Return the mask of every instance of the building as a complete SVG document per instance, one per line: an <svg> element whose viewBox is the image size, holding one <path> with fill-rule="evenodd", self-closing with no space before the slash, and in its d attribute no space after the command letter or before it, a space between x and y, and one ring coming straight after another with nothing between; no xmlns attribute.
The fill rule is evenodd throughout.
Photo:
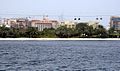
<svg viewBox="0 0 120 71"><path fill-rule="evenodd" d="M6 24L4 25L8 25L12 28L25 28L29 27L29 20L26 18L9 18L11 19L6 19L4 23Z"/></svg>
<svg viewBox="0 0 120 71"><path fill-rule="evenodd" d="M110 19L110 28L114 28L116 30L120 30L120 17L114 16L113 15Z"/></svg>
<svg viewBox="0 0 120 71"><path fill-rule="evenodd" d="M10 18L12 19L6 19L4 23L6 25L10 25L8 26L12 27L16 28L17 27L17 23L16 19Z"/></svg>
<svg viewBox="0 0 120 71"><path fill-rule="evenodd" d="M110 25L107 25L106 28L106 30L109 30L110 29Z"/></svg>
<svg viewBox="0 0 120 71"><path fill-rule="evenodd" d="M84 23L88 25L88 26L92 26L94 28L92 29L97 29L99 25L99 22L97 21L83 21L78 23Z"/></svg>
<svg viewBox="0 0 120 71"><path fill-rule="evenodd" d="M66 26L68 28L76 28L76 24L72 21L63 21L65 22L61 22L59 25L59 27L62 26Z"/></svg>
<svg viewBox="0 0 120 71"><path fill-rule="evenodd" d="M2 27L3 23L1 17L0 20L0 27Z"/></svg>
<svg viewBox="0 0 120 71"><path fill-rule="evenodd" d="M5 18L1 18L0 21L0 27L4 26L10 28L10 27L7 23L7 19Z"/></svg>
<svg viewBox="0 0 120 71"><path fill-rule="evenodd" d="M57 29L59 24L60 23L56 20L50 20L52 23L52 28Z"/></svg>
<svg viewBox="0 0 120 71"><path fill-rule="evenodd" d="M18 18L20 19L16 19L18 20L16 21L18 25L18 28L28 28L29 26L29 20L26 18Z"/></svg>
<svg viewBox="0 0 120 71"><path fill-rule="evenodd" d="M88 22L87 22L89 26L92 26L94 28L92 29L98 28L99 22L95 21L90 21Z"/></svg>
<svg viewBox="0 0 120 71"><path fill-rule="evenodd" d="M2 24L2 19L0 17L0 24Z"/></svg>
<svg viewBox="0 0 120 71"><path fill-rule="evenodd" d="M43 31L43 29L48 28L54 28L54 29L58 28L58 21L56 20L50 20L47 18L43 18L43 20L31 20L31 27L37 27L39 31Z"/></svg>

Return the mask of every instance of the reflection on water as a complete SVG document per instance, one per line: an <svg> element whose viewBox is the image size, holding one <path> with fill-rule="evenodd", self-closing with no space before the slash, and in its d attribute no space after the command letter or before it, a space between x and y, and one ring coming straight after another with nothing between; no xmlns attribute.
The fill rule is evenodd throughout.
<svg viewBox="0 0 120 71"><path fill-rule="evenodd" d="M120 41L0 41L0 71L120 71L120 44L119 46Z"/></svg>

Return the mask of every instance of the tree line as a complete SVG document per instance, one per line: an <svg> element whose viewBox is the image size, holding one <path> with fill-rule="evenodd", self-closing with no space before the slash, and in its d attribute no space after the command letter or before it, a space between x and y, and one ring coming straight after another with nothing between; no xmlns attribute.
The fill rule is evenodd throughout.
<svg viewBox="0 0 120 71"><path fill-rule="evenodd" d="M21 37L26 38L116 38L120 37L120 31L118 30L113 29L115 28L109 28L111 29L107 30L101 25L97 25L99 26L96 28L91 27L93 26L88 26L87 23L78 23L76 26L76 28L68 28L64 26L62 26L56 29L52 28L48 28L48 29L46 28L42 31L38 31L38 28L32 27L28 27L27 29L13 28L8 28L4 26L0 27L0 37L3 38L23 38Z"/></svg>

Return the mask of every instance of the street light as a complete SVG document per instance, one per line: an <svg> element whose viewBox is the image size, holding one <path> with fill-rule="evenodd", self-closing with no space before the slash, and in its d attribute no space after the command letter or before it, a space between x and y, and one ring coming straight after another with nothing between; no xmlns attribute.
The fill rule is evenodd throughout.
<svg viewBox="0 0 120 71"><path fill-rule="evenodd" d="M98 20L98 18L95 19Z"/></svg>
<svg viewBox="0 0 120 71"><path fill-rule="evenodd" d="M81 20L81 18L74 18L74 20Z"/></svg>
<svg viewBox="0 0 120 71"><path fill-rule="evenodd" d="M74 20L77 20L77 18L74 18Z"/></svg>
<svg viewBox="0 0 120 71"><path fill-rule="evenodd" d="M99 19L102 20L102 18Z"/></svg>
<svg viewBox="0 0 120 71"><path fill-rule="evenodd" d="M77 19L80 20L80 18Z"/></svg>
<svg viewBox="0 0 120 71"><path fill-rule="evenodd" d="M102 18L96 18L96 20L100 20L98 19L102 20Z"/></svg>

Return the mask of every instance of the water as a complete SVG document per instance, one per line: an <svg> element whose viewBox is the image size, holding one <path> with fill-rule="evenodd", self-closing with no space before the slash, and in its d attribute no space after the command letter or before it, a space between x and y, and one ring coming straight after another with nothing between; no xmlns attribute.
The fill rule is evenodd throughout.
<svg viewBox="0 0 120 71"><path fill-rule="evenodd" d="M120 71L120 41L0 41L0 71Z"/></svg>

